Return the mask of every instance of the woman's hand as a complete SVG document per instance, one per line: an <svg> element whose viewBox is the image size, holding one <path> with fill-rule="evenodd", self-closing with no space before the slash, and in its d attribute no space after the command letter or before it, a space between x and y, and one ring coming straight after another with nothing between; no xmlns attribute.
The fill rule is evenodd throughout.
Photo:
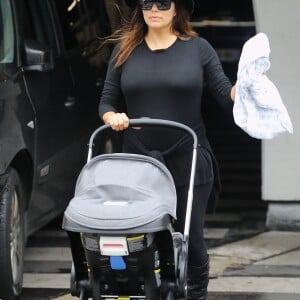
<svg viewBox="0 0 300 300"><path fill-rule="evenodd" d="M103 115L103 120L105 124L110 125L113 130L117 131L121 131L127 129L129 125L129 119L125 113L118 113L112 112L108 112Z"/></svg>

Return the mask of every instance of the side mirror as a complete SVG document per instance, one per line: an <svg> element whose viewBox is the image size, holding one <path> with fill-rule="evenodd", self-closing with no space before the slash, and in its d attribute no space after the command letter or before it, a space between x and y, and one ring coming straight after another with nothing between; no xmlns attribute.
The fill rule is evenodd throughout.
<svg viewBox="0 0 300 300"><path fill-rule="evenodd" d="M52 49L39 42L32 40L25 40L24 43L24 52L25 62L23 68L26 71L39 71L43 72L52 70L54 67L54 57Z"/></svg>

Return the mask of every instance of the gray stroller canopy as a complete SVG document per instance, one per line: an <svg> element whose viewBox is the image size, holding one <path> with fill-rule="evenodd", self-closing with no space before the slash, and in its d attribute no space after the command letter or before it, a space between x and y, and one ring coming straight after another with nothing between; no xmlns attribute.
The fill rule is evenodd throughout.
<svg viewBox="0 0 300 300"><path fill-rule="evenodd" d="M152 229L149 224L153 223L167 215L176 218L176 192L172 176L166 166L157 160L147 156L135 154L119 153L96 156L85 165L78 177L74 197L70 202L64 214L64 229L72 231L90 231L84 229L101 230L119 230L130 229L144 226L148 232L155 231L157 226L156 224Z"/></svg>

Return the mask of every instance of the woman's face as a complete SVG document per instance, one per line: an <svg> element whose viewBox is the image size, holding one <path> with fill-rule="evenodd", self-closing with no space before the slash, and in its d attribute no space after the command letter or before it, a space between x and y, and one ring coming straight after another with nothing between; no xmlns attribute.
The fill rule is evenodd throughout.
<svg viewBox="0 0 300 300"><path fill-rule="evenodd" d="M148 28L155 29L160 29L167 28L171 29L173 19L176 14L175 4L172 0L170 10L159 10L154 2L151 10L142 10L143 14L144 20L148 27Z"/></svg>

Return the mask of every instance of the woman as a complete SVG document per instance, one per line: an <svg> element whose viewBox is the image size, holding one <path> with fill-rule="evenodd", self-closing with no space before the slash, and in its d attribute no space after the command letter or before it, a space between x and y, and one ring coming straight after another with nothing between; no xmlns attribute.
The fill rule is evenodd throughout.
<svg viewBox="0 0 300 300"><path fill-rule="evenodd" d="M99 108L100 117L115 130L119 131L127 129L130 118L148 117L165 119L184 123L195 130L199 139L198 160L194 191L194 199L190 235L188 271L188 299L206 299L208 280L209 261L203 235L204 219L208 201L213 201L218 181L218 175L216 163L207 140L201 112L201 100L204 81L221 105L234 99L235 90L225 75L215 52L207 41L198 37L192 30L189 24L189 14L193 8L193 0L160 0L156 1L142 0L129 0L126 2L134 8L132 18L127 28L123 29L117 38L120 42L114 50L111 58ZM176 185L178 202L177 207L177 230L183 231L189 175L189 162L191 150L191 141L178 130L152 128L129 129L124 132L124 152L128 152L155 155L164 161L172 174Z"/></svg>

